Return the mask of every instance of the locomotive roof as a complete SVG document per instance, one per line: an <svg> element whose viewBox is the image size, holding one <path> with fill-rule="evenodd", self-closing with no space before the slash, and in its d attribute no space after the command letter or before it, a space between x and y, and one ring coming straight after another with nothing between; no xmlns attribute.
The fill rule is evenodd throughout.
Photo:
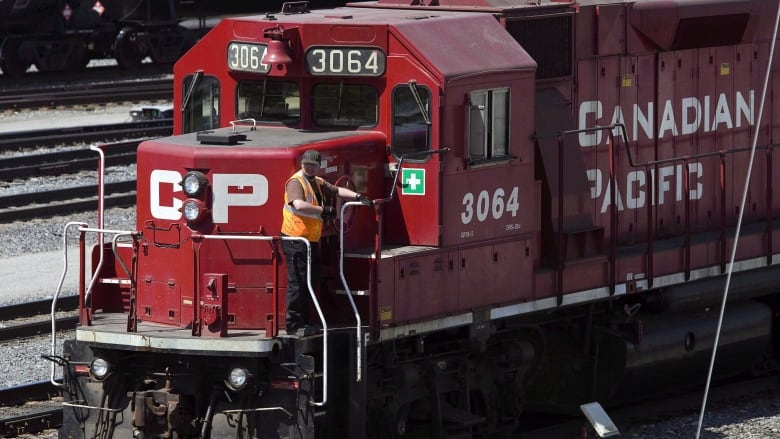
<svg viewBox="0 0 780 439"><path fill-rule="evenodd" d="M361 137L376 137L378 133L370 131L313 131L282 127L260 127L256 130L250 130L248 126L241 126L234 131L229 127L216 129L198 133L190 133L157 139L154 142L191 147L216 147L229 146L233 148L293 148L303 145L310 145L339 138L355 137L357 141ZM246 135L246 139L239 141L235 144L220 143L220 139L224 143L234 134ZM210 141L202 142L198 140L199 135L202 139L204 134L210 139L219 141Z"/></svg>
<svg viewBox="0 0 780 439"><path fill-rule="evenodd" d="M343 7L329 10L313 10L309 13L290 15L276 15L273 23L285 26L305 25L346 26L387 26L393 29L411 44L409 48L419 54L421 62L426 63L441 75L440 80L449 81L465 75L473 75L491 71L535 70L537 64L518 43L507 33L492 15L483 13L434 10L417 10L358 8ZM267 14L247 17L234 17L224 21L268 20Z"/></svg>

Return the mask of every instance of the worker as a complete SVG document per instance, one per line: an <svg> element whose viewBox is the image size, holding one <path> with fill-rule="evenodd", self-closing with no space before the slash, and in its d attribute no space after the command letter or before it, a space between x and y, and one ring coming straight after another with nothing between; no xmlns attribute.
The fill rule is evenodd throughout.
<svg viewBox="0 0 780 439"><path fill-rule="evenodd" d="M285 204L283 210L282 236L307 238L311 245L311 272L312 286L317 286L319 278L319 243L324 220L336 217L336 209L324 201L339 198L358 201L366 205L372 206L374 201L364 195L344 187L332 185L317 175L322 166L320 153L316 150L310 149L304 152L300 161L300 169L289 178L285 185ZM286 257L287 266L286 315L286 331L288 335L300 336L309 336L317 333L318 329L310 324L308 317L309 299L307 280L307 254L305 242L298 240L282 240L282 248Z"/></svg>

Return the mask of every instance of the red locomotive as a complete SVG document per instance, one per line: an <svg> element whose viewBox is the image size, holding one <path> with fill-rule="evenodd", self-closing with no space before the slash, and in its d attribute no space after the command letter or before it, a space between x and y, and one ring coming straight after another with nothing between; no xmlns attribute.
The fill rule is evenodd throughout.
<svg viewBox="0 0 780 439"><path fill-rule="evenodd" d="M780 209L780 195L773 190L773 148L780 124L776 106L768 105L760 118L773 37L775 2L752 0L533 1L443 0L405 2L383 0L327 10L308 10L304 2L286 4L280 13L225 19L175 64L174 136L147 141L138 148L137 230L125 233L81 227L81 234L101 232L106 243L92 252L94 278L82 288L81 326L63 348L65 419L60 437L446 438L497 437L517 430L521 412L571 412L590 400L613 404L703 382L712 350L727 271L733 268L715 375L722 378L769 367L776 361L774 331L780 243L774 217ZM286 280L280 233L285 183L308 148L320 151L322 177L370 196L376 205L339 204L340 220L326 223L321 243L322 281L313 286L312 312L324 329L313 337L284 336ZM752 165L735 264L731 259L754 136L758 158ZM775 78L768 82L767 99L774 97Z"/></svg>

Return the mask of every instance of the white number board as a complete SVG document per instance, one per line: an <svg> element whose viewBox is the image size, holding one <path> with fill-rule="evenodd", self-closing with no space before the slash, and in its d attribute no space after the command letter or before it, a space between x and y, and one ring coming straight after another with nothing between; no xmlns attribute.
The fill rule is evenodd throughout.
<svg viewBox="0 0 780 439"><path fill-rule="evenodd" d="M343 76L380 76L384 74L386 63L386 57L382 50L375 48L353 47L311 47L306 54L306 69L312 75Z"/></svg>
<svg viewBox="0 0 780 439"><path fill-rule="evenodd" d="M270 69L270 65L264 64L261 61L267 49L266 45L249 43L231 42L228 47L227 56L227 64L229 69L233 71L240 71L256 73L267 73Z"/></svg>

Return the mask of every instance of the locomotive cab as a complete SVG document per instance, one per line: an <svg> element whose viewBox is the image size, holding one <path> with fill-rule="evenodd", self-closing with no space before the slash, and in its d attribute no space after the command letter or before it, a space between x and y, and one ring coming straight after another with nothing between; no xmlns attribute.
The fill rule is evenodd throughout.
<svg viewBox="0 0 780 439"><path fill-rule="evenodd" d="M252 119L262 126L281 126L314 131L352 130L376 132L384 136L387 153L381 164L385 174L371 173L384 188L368 194L375 199L389 198L380 207L382 227L379 245L346 246L344 254L349 273L368 273L376 268L382 285L375 285L377 303L364 318L377 327L418 320L433 313L431 307L416 304L444 304L453 313L472 307L475 288L487 280L498 281L489 291L493 303L503 303L517 296L500 293L530 274L531 243L515 238L532 236L539 224L533 211L518 206L539 196L533 172L534 82L535 62L490 16L455 12L378 14L370 9L343 8L337 14L321 16L316 10L303 14L280 14L267 21L250 18L225 20L213 30L227 42L218 48L212 39L204 39L175 65L175 74L185 80L174 93L183 110L173 129L183 132L214 128L241 119ZM419 265L418 258L460 268L441 272L432 265L403 280L419 286L425 293L398 298L399 280L391 281L405 264ZM204 49L222 54L228 66L203 62ZM519 269L507 274L493 258L517 260ZM496 248L485 253L485 247L469 250L470 243L495 242ZM371 289L367 276L358 276L357 290ZM445 290L425 285L442 280L453 287ZM442 35L447 44L431 41L430 34ZM378 250L386 258L371 266ZM474 279L459 287L459 278ZM335 173L328 175L332 181L343 177Z"/></svg>

